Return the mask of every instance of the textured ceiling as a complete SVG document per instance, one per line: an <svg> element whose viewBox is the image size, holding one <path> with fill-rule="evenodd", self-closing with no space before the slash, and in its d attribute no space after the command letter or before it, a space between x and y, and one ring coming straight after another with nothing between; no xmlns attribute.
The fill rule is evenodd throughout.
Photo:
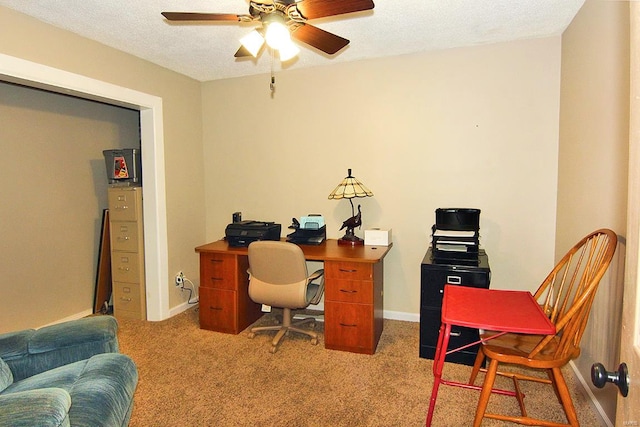
<svg viewBox="0 0 640 427"><path fill-rule="evenodd" d="M585 0L375 0L375 9L368 11L309 21L313 25L346 38L352 43L332 57L303 44L299 57L281 68L290 69L318 66L341 62L400 55L466 46L559 35L565 30ZM159 14L163 11L179 11L248 14L248 0L138 0L132 1L78 0L0 0L0 6L4 6L136 56L201 81L206 81L255 74L269 73L272 67L270 57L265 51L258 60L233 58L241 37L251 31L257 24L224 23L204 24L171 24ZM281 65L275 64L274 69L279 70Z"/></svg>

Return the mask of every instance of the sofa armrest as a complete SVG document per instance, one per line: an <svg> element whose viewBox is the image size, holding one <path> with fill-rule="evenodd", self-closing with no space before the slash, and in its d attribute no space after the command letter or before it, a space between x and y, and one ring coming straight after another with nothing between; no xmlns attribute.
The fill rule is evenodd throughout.
<svg viewBox="0 0 640 427"><path fill-rule="evenodd" d="M117 320L111 316L93 316L49 326L36 330L23 331L4 335L0 339L0 357L10 366L15 381L67 364L86 359L96 354L115 352L119 351L117 336Z"/></svg>
<svg viewBox="0 0 640 427"><path fill-rule="evenodd" d="M0 427L32 426L53 427L61 427L70 425L68 414L71 406L71 398L68 392L59 388L46 388L42 389L5 394L0 394Z"/></svg>

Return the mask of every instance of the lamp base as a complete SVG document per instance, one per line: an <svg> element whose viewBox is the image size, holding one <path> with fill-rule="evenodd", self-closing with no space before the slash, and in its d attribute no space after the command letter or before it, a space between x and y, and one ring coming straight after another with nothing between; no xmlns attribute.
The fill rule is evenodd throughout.
<svg viewBox="0 0 640 427"><path fill-rule="evenodd" d="M354 235L345 234L344 236L337 241L339 246L360 246L364 245L364 239L358 237Z"/></svg>

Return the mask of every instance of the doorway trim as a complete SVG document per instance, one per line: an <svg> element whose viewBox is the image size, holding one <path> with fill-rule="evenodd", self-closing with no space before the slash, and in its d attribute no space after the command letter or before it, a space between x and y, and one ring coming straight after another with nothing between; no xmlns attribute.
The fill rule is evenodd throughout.
<svg viewBox="0 0 640 427"><path fill-rule="evenodd" d="M142 172L144 185L143 207L147 320L157 321L169 318L168 265L164 147L162 98L91 78L0 53L0 80L126 108L139 111L140 117L141 149Z"/></svg>

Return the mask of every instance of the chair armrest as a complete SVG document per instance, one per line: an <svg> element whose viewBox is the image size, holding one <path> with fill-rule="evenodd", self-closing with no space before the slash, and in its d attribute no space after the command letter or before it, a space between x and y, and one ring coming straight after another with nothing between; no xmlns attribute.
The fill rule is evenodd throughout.
<svg viewBox="0 0 640 427"><path fill-rule="evenodd" d="M320 269L311 274L308 278L308 282L311 282L323 276L324 274L324 269Z"/></svg>
<svg viewBox="0 0 640 427"><path fill-rule="evenodd" d="M310 302L311 305L315 305L319 303L324 293L324 269L320 269L313 273L308 277L307 282L309 286L317 286L317 291L315 295ZM318 279L321 279L319 283L311 283Z"/></svg>
<svg viewBox="0 0 640 427"><path fill-rule="evenodd" d="M117 336L117 321L111 316L95 316L71 321L49 326L39 329L6 334L4 340L0 337L0 356L11 368L15 381L67 364L86 359L96 354L115 352L119 351Z"/></svg>
<svg viewBox="0 0 640 427"><path fill-rule="evenodd" d="M23 426L28 426L57 427L70 425L68 414L71 404L71 398L68 392L59 388L45 388L34 390L5 394L0 394L0 427Z"/></svg>

